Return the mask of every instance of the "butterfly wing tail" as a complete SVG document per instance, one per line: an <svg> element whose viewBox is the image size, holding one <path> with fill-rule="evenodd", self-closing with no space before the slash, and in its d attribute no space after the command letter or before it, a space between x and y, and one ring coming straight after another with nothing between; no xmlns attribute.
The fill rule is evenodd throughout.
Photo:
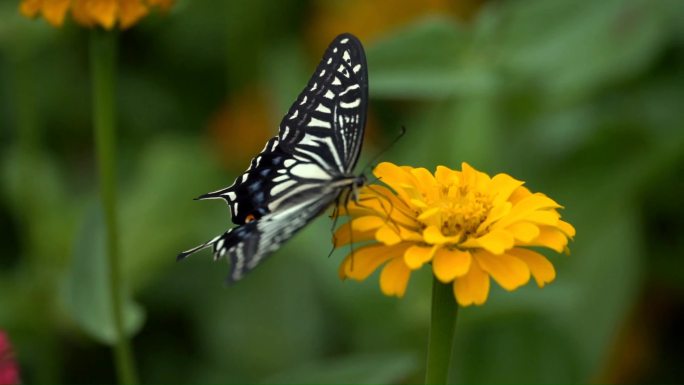
<svg viewBox="0 0 684 385"><path fill-rule="evenodd" d="M229 202L232 200L229 198L229 192L232 192L234 189L233 185L229 186L229 187L219 190L207 193L194 198L194 200L220 199L223 199Z"/></svg>
<svg viewBox="0 0 684 385"><path fill-rule="evenodd" d="M211 246L214 262L226 256L230 259L231 270L230 274L226 280L227 283L231 284L241 279L243 275L254 267L249 261L255 257L260 258L263 256L255 249L257 246L255 242L259 239L258 233L254 232L255 222L249 224L230 229L224 233L210 240L191 249L182 252L176 257L177 261L183 260L193 254Z"/></svg>
<svg viewBox="0 0 684 385"><path fill-rule="evenodd" d="M213 255L215 261L221 258L225 252L225 248L224 246L226 243L232 230L232 228L221 235L217 236L210 240L191 249L182 252L177 255L176 260L180 261L197 252L206 248L212 247Z"/></svg>

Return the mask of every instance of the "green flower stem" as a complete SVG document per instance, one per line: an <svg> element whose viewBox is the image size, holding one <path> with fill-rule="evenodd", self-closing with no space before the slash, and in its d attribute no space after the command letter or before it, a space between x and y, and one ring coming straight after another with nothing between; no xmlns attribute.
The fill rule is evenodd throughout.
<svg viewBox="0 0 684 385"><path fill-rule="evenodd" d="M448 379L449 370L457 316L458 306L455 300L451 284L445 284L433 277L432 306L427 359L425 384L446 384Z"/></svg>
<svg viewBox="0 0 684 385"><path fill-rule="evenodd" d="M90 41L90 53L93 100L93 118L102 203L106 229L106 242L113 323L115 328L116 338L114 349L115 361L119 382L123 384L134 384L138 382L130 343L124 331L121 275L117 219L116 182L116 169L115 154L116 150L115 91L115 79L117 48L117 37L116 33L96 29L91 32Z"/></svg>

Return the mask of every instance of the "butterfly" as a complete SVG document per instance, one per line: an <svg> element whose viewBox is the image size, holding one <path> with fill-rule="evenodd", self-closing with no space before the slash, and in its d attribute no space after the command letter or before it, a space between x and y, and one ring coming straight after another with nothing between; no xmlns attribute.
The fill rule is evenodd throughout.
<svg viewBox="0 0 684 385"><path fill-rule="evenodd" d="M252 159L246 171L227 188L205 194L195 199L224 199L229 206L235 227L203 244L179 254L176 260L181 260L202 249L212 247L214 260L229 256L231 268L228 281L233 282L239 280L338 199L349 199L350 193L365 183L365 177L353 175L353 170L359 157L364 134L368 96L368 81L366 60L363 46L355 36L345 33L336 37L328 47L308 83L280 123L278 135L268 140L262 151Z"/></svg>

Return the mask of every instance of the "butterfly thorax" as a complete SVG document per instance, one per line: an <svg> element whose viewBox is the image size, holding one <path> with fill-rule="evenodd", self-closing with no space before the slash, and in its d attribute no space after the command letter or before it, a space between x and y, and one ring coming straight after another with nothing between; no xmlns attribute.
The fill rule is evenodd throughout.
<svg viewBox="0 0 684 385"><path fill-rule="evenodd" d="M366 184L367 178L365 174L357 175L343 175L337 178L331 185L344 186L348 186L352 188L359 188Z"/></svg>

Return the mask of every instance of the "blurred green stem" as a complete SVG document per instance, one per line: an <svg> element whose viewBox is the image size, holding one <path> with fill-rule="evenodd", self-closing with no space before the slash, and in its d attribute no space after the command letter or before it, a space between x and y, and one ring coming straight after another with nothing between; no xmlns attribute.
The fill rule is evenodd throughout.
<svg viewBox="0 0 684 385"><path fill-rule="evenodd" d="M115 154L116 150L115 91L115 79L117 48L117 34L112 32L95 29L91 31L90 42L90 52L93 100L93 118L102 203L106 228L106 244L112 312L116 336L114 351L115 361L119 382L125 384L134 384L138 382L130 342L124 332L122 304L122 291L117 222L116 179L116 169Z"/></svg>
<svg viewBox="0 0 684 385"><path fill-rule="evenodd" d="M448 379L452 348L457 316L458 306L455 300L451 284L445 284L433 277L431 320L429 335L428 352L426 368L426 375L425 384L446 384Z"/></svg>
<svg viewBox="0 0 684 385"><path fill-rule="evenodd" d="M40 205L40 185L34 176L38 173L41 136L36 87L36 62L32 45L26 45L14 54L14 71L9 78L14 84L16 115L16 124L18 131L17 142L19 153L19 195L22 199L15 203L22 229L21 234L22 247L26 258L22 258L27 275L40 276L39 283L32 286L35 301L41 303L40 307L31 309L31 314L25 316L37 320L30 323L32 339L41 342L32 353L32 359L39 363L34 368L33 380L37 383L56 383L59 377L62 357L57 355L58 347L57 331L52 320L57 310L53 294L57 284L54 271L59 263L58 258L41 258L40 253L36 251L36 244L33 240L38 236L40 225L45 217Z"/></svg>

